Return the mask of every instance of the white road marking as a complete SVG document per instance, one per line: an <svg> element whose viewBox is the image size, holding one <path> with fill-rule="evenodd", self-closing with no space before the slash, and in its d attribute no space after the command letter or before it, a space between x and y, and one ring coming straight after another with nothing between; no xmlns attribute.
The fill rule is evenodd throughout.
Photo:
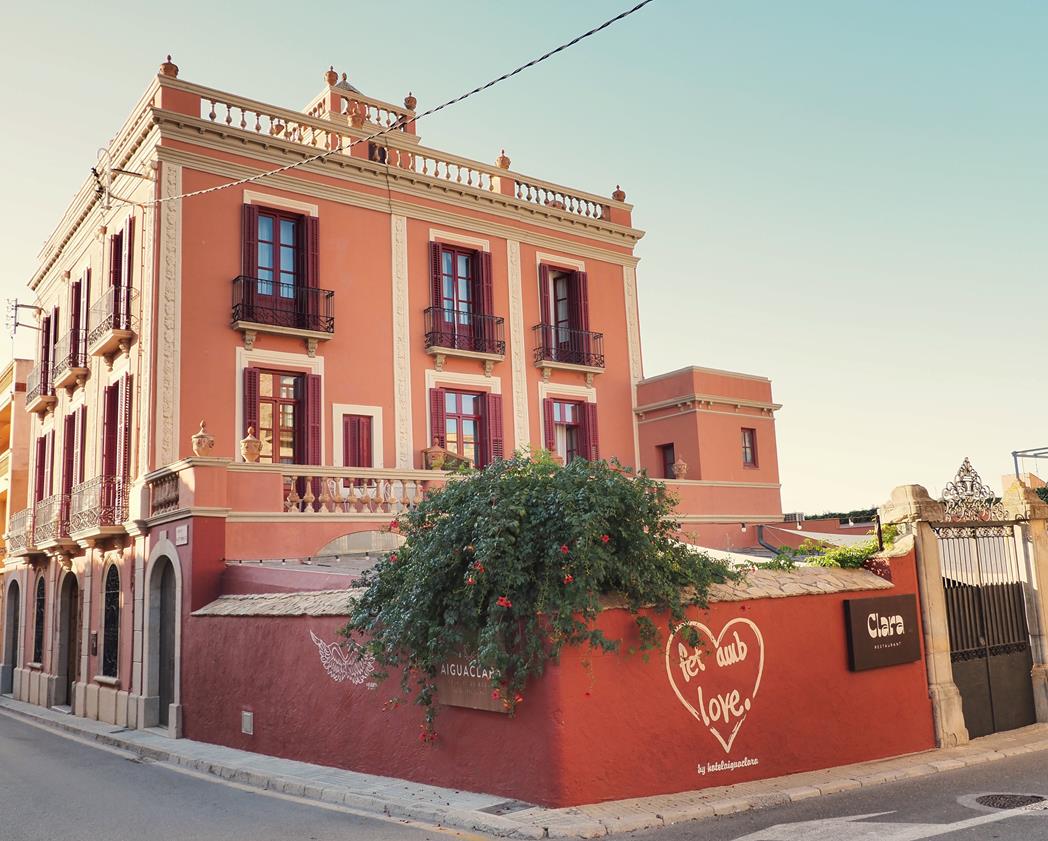
<svg viewBox="0 0 1048 841"><path fill-rule="evenodd" d="M865 821L868 819L894 813L885 812L776 825L735 839L735 841L796 841L799 837L809 841L918 841L1020 816L1045 813L1046 807L1040 803L1029 807L1007 810L1001 810L960 821L943 824L893 823Z"/></svg>

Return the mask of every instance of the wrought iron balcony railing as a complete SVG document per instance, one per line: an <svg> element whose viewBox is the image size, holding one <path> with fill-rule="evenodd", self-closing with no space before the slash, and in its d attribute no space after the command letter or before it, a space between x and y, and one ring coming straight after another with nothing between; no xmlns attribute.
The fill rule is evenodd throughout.
<svg viewBox="0 0 1048 841"><path fill-rule="evenodd" d="M476 353L505 355L504 319L500 317L463 312L443 308L431 307L425 310L426 347L465 351Z"/></svg>
<svg viewBox="0 0 1048 841"><path fill-rule="evenodd" d="M532 329L535 339L534 360L537 365L546 362L562 363L597 368L604 368L605 364L602 333L570 329L548 324L538 324Z"/></svg>
<svg viewBox="0 0 1048 841"><path fill-rule="evenodd" d="M127 517L127 490L128 480L121 477L97 477L73 488L69 498L69 532L76 533L101 527L121 525Z"/></svg>
<svg viewBox="0 0 1048 841"><path fill-rule="evenodd" d="M87 333L86 329L79 328L70 331L58 341L55 347L52 365L52 379L57 384L63 383L71 372L77 369L83 369L87 367L87 356L86 347Z"/></svg>
<svg viewBox="0 0 1048 841"><path fill-rule="evenodd" d="M32 508L27 508L12 514L9 520L7 535L6 548L10 554L18 554L34 548L33 527L33 518L34 512Z"/></svg>
<svg viewBox="0 0 1048 841"><path fill-rule="evenodd" d="M116 343L137 332L137 319L133 312L134 304L138 296L137 291L132 288L111 285L91 307L89 313L89 331L87 342L93 353L97 353L96 346L100 344L108 346L113 336Z"/></svg>
<svg viewBox="0 0 1048 841"><path fill-rule="evenodd" d="M69 495L60 493L48 497L35 504L34 527L33 529L34 544L38 546L47 541L56 541L68 536L68 517Z"/></svg>
<svg viewBox="0 0 1048 841"><path fill-rule="evenodd" d="M54 392L51 374L50 362L42 362L34 367L27 377L26 400L27 408L31 408L33 403L41 398L52 396Z"/></svg>
<svg viewBox="0 0 1048 841"><path fill-rule="evenodd" d="M273 281L239 275L233 282L232 319L234 324L245 322L276 327L327 333L334 333L333 301L334 291L293 284L284 284Z"/></svg>

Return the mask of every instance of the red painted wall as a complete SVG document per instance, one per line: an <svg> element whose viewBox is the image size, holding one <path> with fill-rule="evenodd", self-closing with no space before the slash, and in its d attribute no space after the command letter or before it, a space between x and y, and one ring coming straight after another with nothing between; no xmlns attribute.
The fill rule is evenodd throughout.
<svg viewBox="0 0 1048 841"><path fill-rule="evenodd" d="M759 647L744 621L730 626L725 642L738 630L747 646L747 659L721 668L709 653L705 688L728 697L735 688L752 703L728 753L673 693L663 650L648 658L570 651L528 693L516 717L444 707L438 720L439 739L431 748L418 742L420 714L411 702L389 712L382 707L396 692L392 681L375 690L333 681L324 672L308 631L336 642L339 618L190 618L185 635L183 695L185 734L190 738L324 764L513 797L540 804L558 806L697 789L923 750L934 746L924 661L861 673L848 671L843 600L879 594L865 592L717 603L692 615L717 634L734 619L755 623L764 639L764 664L758 689L753 693ZM891 560L896 586L889 594L916 592L913 554ZM601 615L600 626L630 642L633 617L614 608ZM698 773L699 766L748 759L758 763L735 769ZM240 735L241 709L255 712L255 736ZM669 669L679 671L679 659L674 652Z"/></svg>

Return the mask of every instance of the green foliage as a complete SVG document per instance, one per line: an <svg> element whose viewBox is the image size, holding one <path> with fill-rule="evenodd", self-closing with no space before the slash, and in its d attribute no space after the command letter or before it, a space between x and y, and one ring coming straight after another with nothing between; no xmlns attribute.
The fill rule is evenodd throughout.
<svg viewBox="0 0 1048 841"><path fill-rule="evenodd" d="M674 499L662 484L612 463L575 460L563 468L544 456L536 460L520 454L445 484L391 524L407 538L405 544L364 576L365 592L354 602L346 633L360 632L365 640L356 647L359 657L370 651L381 668L376 677L385 679L391 670L401 670L401 689L425 708L427 736L436 713L434 681L443 662L464 652L492 671L492 690L511 712L521 700L526 681L540 675L565 645L586 645L602 651L615 651L621 644L592 626L601 609L601 595L615 594L634 615L648 605L666 613L669 627L683 619L687 605L705 605L710 585L737 577L723 564L691 550L677 539L679 525L673 514ZM648 617L636 615L642 650L660 645L660 631Z"/></svg>
<svg viewBox="0 0 1048 841"><path fill-rule="evenodd" d="M802 542L798 548L780 547L777 555L773 560L758 564L757 568L766 569L791 570L800 562L818 566L848 568L863 568L880 550L875 532L871 532L867 540L853 545L843 546L829 546L823 543L809 539ZM898 535L898 527L894 525L886 525L881 529L885 548L891 547Z"/></svg>
<svg viewBox="0 0 1048 841"><path fill-rule="evenodd" d="M1048 503L1048 486L1044 487L1040 487L1036 489L1036 492L1042 501Z"/></svg>
<svg viewBox="0 0 1048 841"><path fill-rule="evenodd" d="M851 520L858 522L863 522L872 520L877 512L877 508L869 508L865 509L856 509L844 512L826 512L815 515L806 516L807 520L838 519L842 521Z"/></svg>

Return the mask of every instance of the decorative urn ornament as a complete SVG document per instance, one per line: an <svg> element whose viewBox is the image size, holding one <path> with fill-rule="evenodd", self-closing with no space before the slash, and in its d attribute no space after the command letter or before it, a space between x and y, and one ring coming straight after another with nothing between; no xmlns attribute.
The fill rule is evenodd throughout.
<svg viewBox="0 0 1048 841"><path fill-rule="evenodd" d="M687 477L688 469L688 465L682 458L678 457L672 464L673 479L682 480Z"/></svg>
<svg viewBox="0 0 1048 841"><path fill-rule="evenodd" d="M412 92L409 91L409 93L404 99L404 106L409 110L414 111L417 105L417 98L413 96Z"/></svg>
<svg viewBox="0 0 1048 841"><path fill-rule="evenodd" d="M161 75L172 77L178 77L179 67L172 62L171 55L167 55L166 61L161 64L159 70Z"/></svg>
<svg viewBox="0 0 1048 841"><path fill-rule="evenodd" d="M510 158L506 155L504 147L496 160L496 164L500 169L507 170L510 168L511 162Z"/></svg>
<svg viewBox="0 0 1048 841"><path fill-rule="evenodd" d="M335 85L338 81L338 74L331 65L324 75L326 83L330 87Z"/></svg>
<svg viewBox="0 0 1048 841"><path fill-rule="evenodd" d="M254 435L254 426L249 426L247 430L247 435L240 441L241 454L245 461L249 463L256 463L259 459L261 448L261 441Z"/></svg>
<svg viewBox="0 0 1048 841"><path fill-rule="evenodd" d="M616 190L612 194L612 200L619 202L625 202L626 198L626 193L622 190L620 185L616 185Z"/></svg>
<svg viewBox="0 0 1048 841"><path fill-rule="evenodd" d="M207 432L206 427L206 422L201 420L198 432L192 436L192 445L195 455L199 457L207 457L211 455L214 445L214 437Z"/></svg>

